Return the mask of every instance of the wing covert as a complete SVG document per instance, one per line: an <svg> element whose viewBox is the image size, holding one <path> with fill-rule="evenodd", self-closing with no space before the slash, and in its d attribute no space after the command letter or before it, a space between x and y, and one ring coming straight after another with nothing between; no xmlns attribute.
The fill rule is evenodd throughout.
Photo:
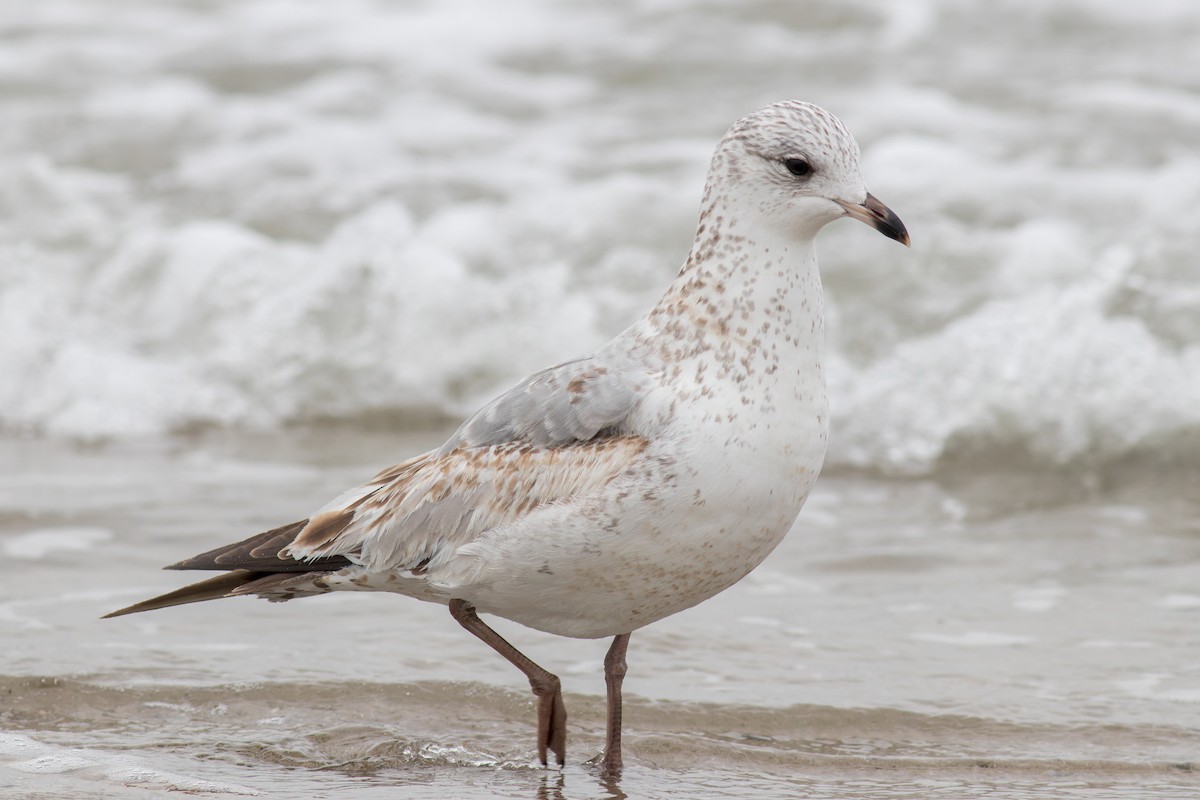
<svg viewBox="0 0 1200 800"><path fill-rule="evenodd" d="M492 446L512 442L526 443L539 447L552 447L591 439L606 432L619 433L622 424L636 408L650 387L652 379L643 369L629 369L591 357L566 362L534 374L501 395L464 422L438 452L444 454L460 447Z"/></svg>
<svg viewBox="0 0 1200 800"><path fill-rule="evenodd" d="M384 471L372 481L346 494L314 516L280 555L306 562L342 556L371 570L403 569L419 576L452 558L459 547L473 541L486 529L512 523L546 504L569 502L598 490L626 469L648 445L647 439L632 435L616 435L549 448L516 442L480 447L459 447L443 455L435 450Z"/></svg>

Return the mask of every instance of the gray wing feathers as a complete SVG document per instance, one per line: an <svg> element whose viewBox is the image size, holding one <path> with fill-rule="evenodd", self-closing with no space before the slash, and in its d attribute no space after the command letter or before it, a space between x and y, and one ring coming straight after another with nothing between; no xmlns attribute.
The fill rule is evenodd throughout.
<svg viewBox="0 0 1200 800"><path fill-rule="evenodd" d="M635 408L648 388L651 379L644 371L618 368L593 356L567 362L532 375L469 418L439 451L444 454L460 446L475 447L521 441L540 447L550 447L591 439L606 429L617 429Z"/></svg>
<svg viewBox="0 0 1200 800"><path fill-rule="evenodd" d="M474 540L480 531L512 522L540 506L595 491L624 469L646 446L646 440L626 423L655 383L652 375L639 367L620 368L620 361L595 356L562 364L529 377L475 414L440 448L383 471L372 482L345 493L315 514L287 549L286 556L302 561L343 555L370 570L396 569L421 570L438 568L464 544Z"/></svg>

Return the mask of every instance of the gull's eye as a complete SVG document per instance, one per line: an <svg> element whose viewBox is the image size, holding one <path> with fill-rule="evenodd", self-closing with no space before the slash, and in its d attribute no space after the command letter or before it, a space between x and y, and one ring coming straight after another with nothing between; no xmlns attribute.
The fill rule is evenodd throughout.
<svg viewBox="0 0 1200 800"><path fill-rule="evenodd" d="M786 169L793 175L799 177L806 177L812 173L812 168L808 161L798 158L788 158L783 162Z"/></svg>

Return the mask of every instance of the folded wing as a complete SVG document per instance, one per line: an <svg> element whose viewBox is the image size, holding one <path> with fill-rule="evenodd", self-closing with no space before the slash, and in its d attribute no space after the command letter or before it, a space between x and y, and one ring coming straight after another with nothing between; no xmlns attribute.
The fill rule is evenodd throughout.
<svg viewBox="0 0 1200 800"><path fill-rule="evenodd" d="M369 571L402 570L416 579L453 556L457 548L474 540L485 530L510 523L546 504L570 502L599 489L626 469L648 443L627 424L653 382L648 374L587 358L563 364L529 377L469 418L443 447L384 470L368 483L348 490L313 516L173 564L170 569L223 570L227 573L109 614L115 616L239 594L258 594L278 601L321 591L322 575L361 565Z"/></svg>
<svg viewBox="0 0 1200 800"><path fill-rule="evenodd" d="M442 447L380 472L371 482L348 491L313 516L280 555L305 563L342 556L371 570L402 569L420 574L447 561L458 547L475 539L483 530L510 523L546 503L563 502L598 489L618 475L647 444L642 437L629 432L628 420L650 387L650 377L641 371L617 369L590 358L569 362L531 376L470 417Z"/></svg>

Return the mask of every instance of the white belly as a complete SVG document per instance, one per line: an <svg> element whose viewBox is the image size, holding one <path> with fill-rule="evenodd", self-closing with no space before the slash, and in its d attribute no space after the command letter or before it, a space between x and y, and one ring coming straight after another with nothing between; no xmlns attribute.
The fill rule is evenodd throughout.
<svg viewBox="0 0 1200 800"><path fill-rule="evenodd" d="M825 450L825 416L823 406L818 413L796 415L777 426L764 419L752 429L740 424L705 424L659 440L644 452L632 468L597 495L578 502L540 509L515 525L490 531L463 556L473 562L448 565L445 578L457 583L452 594L472 602L482 612L495 614L534 628L561 635L591 639L628 632L700 603L737 582L765 559L792 526L817 477Z"/></svg>

